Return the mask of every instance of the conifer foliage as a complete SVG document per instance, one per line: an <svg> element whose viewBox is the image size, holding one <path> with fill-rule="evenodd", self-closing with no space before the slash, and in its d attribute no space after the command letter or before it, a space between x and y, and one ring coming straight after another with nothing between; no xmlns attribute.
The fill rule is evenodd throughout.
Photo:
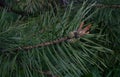
<svg viewBox="0 0 120 77"><path fill-rule="evenodd" d="M92 0L94 1L88 0L33 0L0 0L0 77L120 77L120 46L120 7L120 1L116 0Z"/></svg>

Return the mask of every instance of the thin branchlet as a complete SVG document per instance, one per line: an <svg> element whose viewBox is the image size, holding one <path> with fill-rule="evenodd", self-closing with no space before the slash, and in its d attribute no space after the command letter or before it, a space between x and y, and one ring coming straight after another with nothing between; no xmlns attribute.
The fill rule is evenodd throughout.
<svg viewBox="0 0 120 77"><path fill-rule="evenodd" d="M90 29L91 25L91 24L87 26L83 29L82 28L84 24L85 23L81 23L79 29L76 31L70 32L70 36L68 36L58 39L48 42L41 43L33 46L26 46L17 48L12 51L26 50L29 50L35 48L46 46L56 44L58 44L62 42L68 41L69 43L69 40L80 38L82 36L86 34L88 34L88 30ZM71 36L71 34L72 34L72 35Z"/></svg>
<svg viewBox="0 0 120 77"><path fill-rule="evenodd" d="M72 37L66 37L68 36L58 39L48 42L41 43L33 46L29 46L21 47L15 49L12 51L25 50L29 50L35 48L47 46L61 43L62 42L68 41L69 40L75 38L75 37L70 38Z"/></svg>
<svg viewBox="0 0 120 77"><path fill-rule="evenodd" d="M30 49L35 48L46 46L56 44L69 40L71 38L65 37L52 41L43 43L38 44L34 46L29 46L21 48L25 50L26 50Z"/></svg>
<svg viewBox="0 0 120 77"><path fill-rule="evenodd" d="M15 49L12 51L25 50L29 50L35 48L47 46L61 43L62 42L68 42L70 40L74 39L75 37L75 39L79 38L78 33L75 31L73 31L73 35L74 34L72 37L68 36L64 37L51 41L38 44L33 46L29 46L21 47Z"/></svg>

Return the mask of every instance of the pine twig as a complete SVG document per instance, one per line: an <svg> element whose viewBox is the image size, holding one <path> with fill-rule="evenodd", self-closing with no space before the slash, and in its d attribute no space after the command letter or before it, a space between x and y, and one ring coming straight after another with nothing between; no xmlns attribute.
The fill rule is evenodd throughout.
<svg viewBox="0 0 120 77"><path fill-rule="evenodd" d="M77 35L75 31L75 33L73 32L75 35L76 36L71 37L65 36L67 37L63 37L59 39L58 39L48 42L41 43L33 46L29 46L21 47L15 49L12 51L25 50L29 50L35 48L47 46L61 43L62 42L68 41L75 38L79 38L78 35L78 33Z"/></svg>
<svg viewBox="0 0 120 77"><path fill-rule="evenodd" d="M46 46L60 43L66 41L76 38L78 38L84 35L89 33L89 30L91 26L91 24L90 24L83 29L82 28L84 24L84 23L83 21L80 25L80 26L77 31L70 32L70 36L67 36L53 41L49 42L41 43L34 46L28 46L20 48L15 49L14 51L17 51L22 49L23 50L29 50L35 48Z"/></svg>
<svg viewBox="0 0 120 77"><path fill-rule="evenodd" d="M30 69L37 72L41 74L47 75L47 77L60 77L56 75L55 75L50 71L47 70L45 71L37 69L33 68L35 67L30 67Z"/></svg>
<svg viewBox="0 0 120 77"><path fill-rule="evenodd" d="M17 51L22 49L23 50L29 50L35 48L46 46L56 44L60 43L64 41L66 41L73 38L65 37L64 37L50 42L41 43L34 46L28 46L20 48L15 49L14 51Z"/></svg>
<svg viewBox="0 0 120 77"><path fill-rule="evenodd" d="M54 75L49 71L45 71L47 72L41 71L37 71L40 72L42 74L54 77L59 77Z"/></svg>

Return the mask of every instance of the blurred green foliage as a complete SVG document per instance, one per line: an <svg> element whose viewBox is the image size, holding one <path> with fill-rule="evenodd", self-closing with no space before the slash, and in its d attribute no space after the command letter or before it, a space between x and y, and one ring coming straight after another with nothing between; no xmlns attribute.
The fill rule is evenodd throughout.
<svg viewBox="0 0 120 77"><path fill-rule="evenodd" d="M69 5L68 3L67 6L61 5L60 1L56 0L5 0L8 6L13 9L17 11L28 13L30 13L33 15L22 15L18 14L13 11L8 11L9 9L7 8L1 9L0 16L0 77L47 77L51 76L66 77L120 77L120 41L120 8L107 8L101 7L103 8L94 7L94 5L98 4L113 5L120 4L120 1L116 0L95 0L91 1L79 0L69 1ZM86 25L85 26L90 23L92 24L91 31L90 29L90 34L88 34L83 37L82 37L76 42L75 43L63 42L59 44L42 47L36 48L29 50L18 50L17 52L13 51L16 48L21 48L25 46L33 46L43 42L52 41L59 38L66 36L72 31L77 30L77 29L82 21L85 21ZM49 76L48 74L44 74L43 72L47 72L48 71L50 72Z"/></svg>

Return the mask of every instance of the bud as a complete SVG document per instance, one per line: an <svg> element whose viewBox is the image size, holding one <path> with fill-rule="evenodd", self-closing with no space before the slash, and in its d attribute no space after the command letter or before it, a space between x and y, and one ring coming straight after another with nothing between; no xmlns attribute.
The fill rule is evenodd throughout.
<svg viewBox="0 0 120 77"><path fill-rule="evenodd" d="M78 32L76 31L72 31L74 32L70 32L68 36L70 38L75 38L76 35L74 35Z"/></svg>
<svg viewBox="0 0 120 77"><path fill-rule="evenodd" d="M66 40L70 43L74 43L78 41L77 40L76 38L71 38L73 39Z"/></svg>
<svg viewBox="0 0 120 77"><path fill-rule="evenodd" d="M73 43L75 43L77 40L77 38L75 38L77 31L72 31L74 32L70 32L68 36L70 39L69 38L68 42Z"/></svg>

